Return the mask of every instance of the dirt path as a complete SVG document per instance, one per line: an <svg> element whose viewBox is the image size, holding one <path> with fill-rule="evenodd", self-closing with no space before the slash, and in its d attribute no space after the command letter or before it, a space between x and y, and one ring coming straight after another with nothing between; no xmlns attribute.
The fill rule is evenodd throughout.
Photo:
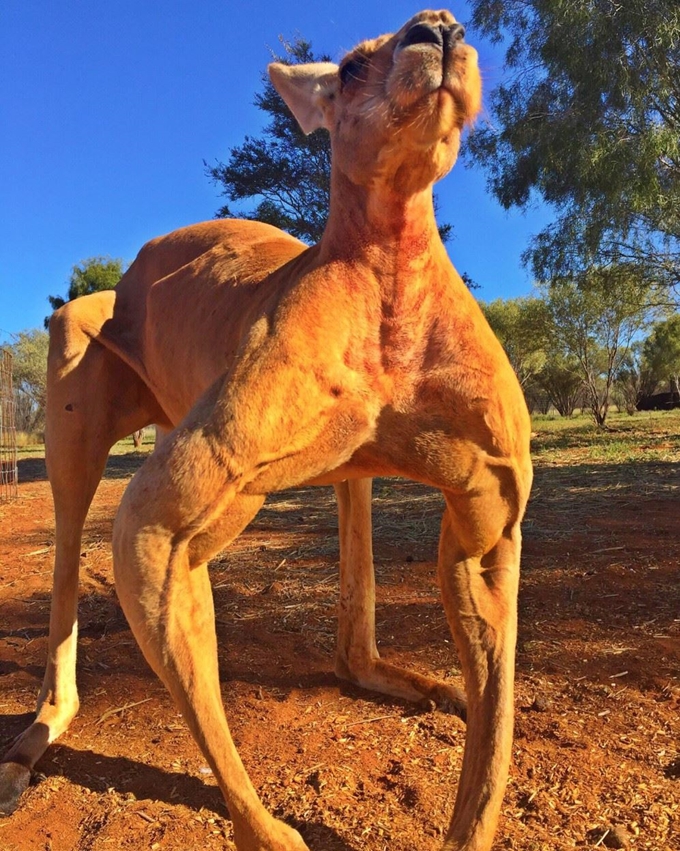
<svg viewBox="0 0 680 851"><path fill-rule="evenodd" d="M540 467L526 526L520 613L516 734L513 766L495 848L528 851L598 847L627 847L665 851L680 850L680 482L673 464L643 463L624 476L617 465ZM439 849L453 803L464 740L464 725L441 713L418 713L405 704L340 685L331 674L337 592L337 542L334 503L331 489L305 489L274 497L241 539L212 567L226 711L244 760L269 809L300 828L312 851L433 851ZM90 516L83 545L79 684L83 709L69 731L48 752L19 812L0 822L1 851L94 851L231 848L230 824L211 775L163 688L146 666L131 637L113 590L109 541L113 513L138 456L113 457ZM439 494L417 485L384 479L375 483L375 540L380 648L386 658L446 677L457 677L455 653L438 599L434 567L441 505ZM41 681L46 649L52 554L52 512L42 461L24 460L19 502L0 506L0 742L5 743L26 725Z"/></svg>

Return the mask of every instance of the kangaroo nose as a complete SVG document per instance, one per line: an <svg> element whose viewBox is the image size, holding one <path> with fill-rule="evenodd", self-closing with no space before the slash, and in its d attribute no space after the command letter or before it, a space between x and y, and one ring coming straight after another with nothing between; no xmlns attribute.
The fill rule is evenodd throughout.
<svg viewBox="0 0 680 851"><path fill-rule="evenodd" d="M443 35L439 26L432 26L421 23L416 23L407 32L402 40L402 47L418 44L426 44L424 43L435 44L443 48Z"/></svg>
<svg viewBox="0 0 680 851"><path fill-rule="evenodd" d="M423 23L416 23L406 33L401 42L402 47L419 44L434 44L442 48L446 45L447 47L451 47L457 42L462 40L465 34L465 29L461 24L455 23L449 26L439 25L430 25Z"/></svg>

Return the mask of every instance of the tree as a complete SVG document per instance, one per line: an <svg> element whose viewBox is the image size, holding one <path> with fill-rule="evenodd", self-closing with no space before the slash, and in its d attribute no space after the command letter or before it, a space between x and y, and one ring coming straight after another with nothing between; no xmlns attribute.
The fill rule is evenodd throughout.
<svg viewBox="0 0 680 851"><path fill-rule="evenodd" d="M556 350L552 350L547 353L545 364L536 378L536 383L544 390L550 403L562 417L571 417L574 411L583 395L583 383L577 359L572 355Z"/></svg>
<svg viewBox="0 0 680 851"><path fill-rule="evenodd" d="M625 360L635 339L650 322L653 315L649 286L635 278L628 267L593 268L578 279L561 278L540 287L550 317L552 346L566 358L577 362L589 406L598 426L603 427L607 418L614 379Z"/></svg>
<svg viewBox="0 0 680 851"><path fill-rule="evenodd" d="M638 404L643 397L652 395L658 384L658 378L654 376L644 352L644 342L638 340L631 345L615 376L615 391L618 397L617 403L623 406L628 414L632 415L636 412Z"/></svg>
<svg viewBox="0 0 680 851"><path fill-rule="evenodd" d="M330 200L331 147L329 133L323 128L306 135L267 77L263 75L263 91L255 95L255 106L267 115L269 121L260 137L246 136L242 145L231 149L228 161L205 167L207 175L222 188L221 194L231 202L256 202L255 208L233 208L227 204L217 211L217 217L239 217L266 222L284 230L305 242L315 244L321 239L328 215ZM281 40L284 55L272 57L273 61L295 64L330 60L329 56L315 56L310 42L298 37L291 42ZM450 239L452 228L451 224L440 224L439 231L443 241ZM467 275L463 275L469 287L472 283Z"/></svg>
<svg viewBox="0 0 680 851"><path fill-rule="evenodd" d="M537 298L518 298L506 300L500 299L487 303L479 303L489 324L503 346L523 388L527 386L528 382L539 373L545 362L545 348L547 340L548 320L545 303Z"/></svg>
<svg viewBox="0 0 680 851"><path fill-rule="evenodd" d="M680 314L676 314L664 321L657 323L643 345L643 354L650 373L654 378L656 383L663 381L668 381L672 392L680 393ZM649 392L653 392L654 388Z"/></svg>
<svg viewBox="0 0 680 851"><path fill-rule="evenodd" d="M32 432L43 428L46 396L48 335L44 329L29 329L14 335L14 341L9 347L13 360L13 380L17 405L17 427L23 431Z"/></svg>
<svg viewBox="0 0 680 851"><path fill-rule="evenodd" d="M82 261L74 266L68 281L69 285L66 299L60 296L47 296L54 311L63 306L67 301L71 301L82 296L114 288L122 276L125 270L124 260L101 256L95 256ZM50 323L47 316L44 323L46 329Z"/></svg>
<svg viewBox="0 0 680 851"><path fill-rule="evenodd" d="M478 130L469 141L473 160L487 168L490 189L503 206L525 208L538 196L555 208L556 220L535 237L524 256L539 280L581 274L593 265L626 264L636 266L636 274L671 286L680 283L680 4L675 0L471 0L473 26L496 42L506 41L505 67L509 77L490 94L491 126Z"/></svg>

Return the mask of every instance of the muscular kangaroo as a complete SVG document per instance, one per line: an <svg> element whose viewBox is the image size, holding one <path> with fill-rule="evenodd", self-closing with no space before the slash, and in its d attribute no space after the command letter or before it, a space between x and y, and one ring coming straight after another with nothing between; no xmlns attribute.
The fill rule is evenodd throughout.
<svg viewBox="0 0 680 851"><path fill-rule="evenodd" d="M114 527L114 571L120 602L148 662L171 692L217 778L230 810L238 851L300 851L306 847L298 833L265 811L232 742L221 700L208 561L243 530L271 491L306 483L335 485L339 500L341 567L337 673L363 685L415 700L429 697L463 715L464 697L448 685L383 663L375 648L373 578L370 544L370 476L400 475L438 487L445 497L438 568L444 606L461 660L467 703L467 738L457 798L444 847L450 851L488 851L493 839L510 760L520 525L531 483L528 414L512 368L438 238L431 186L449 171L457 157L461 133L480 110L480 82L475 51L463 41L463 29L447 11L418 13L396 33L361 43L340 64L270 65L271 80L307 133L324 126L332 140L331 209L323 239L311 249L269 226L248 222L212 222L181 230L146 245L115 291L72 302L53 316L49 365L47 463L55 500L57 548L48 664L35 722L19 737L0 769L0 808L13 809L37 759L72 720L78 706L75 678L77 572L82 526L111 445L122 436L155 421L170 433L135 476L124 495Z"/></svg>

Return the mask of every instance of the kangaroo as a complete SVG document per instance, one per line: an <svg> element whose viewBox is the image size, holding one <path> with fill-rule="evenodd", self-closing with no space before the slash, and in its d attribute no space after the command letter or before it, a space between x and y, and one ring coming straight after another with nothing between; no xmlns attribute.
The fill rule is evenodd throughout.
<svg viewBox="0 0 680 851"><path fill-rule="evenodd" d="M0 765L0 809L12 811L45 747L65 730L79 708L75 680L78 557L83 523L113 442L152 422L169 433L132 479L123 497L114 526L114 575L121 604L143 654L175 699L225 796L239 851L301 851L307 847L298 832L266 812L232 742L220 695L213 605L207 563L246 527L270 492L302 484L334 484L338 497L341 558L336 673L352 682L411 700L429 699L467 718L466 744L456 803L444 846L449 851L487 851L492 846L511 753L520 525L531 486L530 423L522 393L508 360L441 243L434 216L431 186L454 166L463 128L473 122L481 106L481 88L476 51L465 43L463 28L448 11L422 11L395 33L361 43L340 62L269 66L270 78L306 133L326 127L332 142L331 206L321 242L311 248L270 226L248 221L220 221L185 228L146 244L116 289L71 302L53 315L50 331L46 455L58 529L48 663L35 722L19 737ZM437 487L445 497L437 569L445 611L460 658L466 691L385 663L376 650L370 524L370 479L377 475L399 475Z"/></svg>

